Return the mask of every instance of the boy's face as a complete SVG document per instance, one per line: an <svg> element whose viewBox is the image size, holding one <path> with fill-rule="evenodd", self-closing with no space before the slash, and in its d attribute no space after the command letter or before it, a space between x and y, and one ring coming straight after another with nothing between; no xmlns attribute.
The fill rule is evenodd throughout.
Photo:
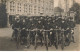
<svg viewBox="0 0 80 52"><path fill-rule="evenodd" d="M23 21L24 22L25 22L24 18Z"/></svg>
<svg viewBox="0 0 80 52"><path fill-rule="evenodd" d="M71 21L71 19L68 20Z"/></svg>
<svg viewBox="0 0 80 52"><path fill-rule="evenodd" d="M19 22L19 20L16 21Z"/></svg>
<svg viewBox="0 0 80 52"><path fill-rule="evenodd" d="M64 21L61 22L64 23Z"/></svg>

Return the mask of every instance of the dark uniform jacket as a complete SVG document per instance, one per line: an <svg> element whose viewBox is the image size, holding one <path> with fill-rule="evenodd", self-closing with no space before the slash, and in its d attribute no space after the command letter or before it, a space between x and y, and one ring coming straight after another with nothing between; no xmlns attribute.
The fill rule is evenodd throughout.
<svg viewBox="0 0 80 52"><path fill-rule="evenodd" d="M12 29L16 28L20 28L20 21L14 21L13 24Z"/></svg>
<svg viewBox="0 0 80 52"><path fill-rule="evenodd" d="M61 28L67 30L65 29L69 26L68 25L66 21L65 19L63 24L62 22L61 24Z"/></svg>
<svg viewBox="0 0 80 52"><path fill-rule="evenodd" d="M69 21L67 22L68 24L69 29L70 28L74 28L75 27L75 23L73 21Z"/></svg>

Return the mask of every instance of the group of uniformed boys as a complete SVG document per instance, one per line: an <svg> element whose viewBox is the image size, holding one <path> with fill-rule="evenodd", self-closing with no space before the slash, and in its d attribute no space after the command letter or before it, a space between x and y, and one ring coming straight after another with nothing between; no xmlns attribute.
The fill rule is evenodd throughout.
<svg viewBox="0 0 80 52"><path fill-rule="evenodd" d="M16 28L20 28L18 29L21 30L21 37L26 37L27 35L26 30L32 30L36 29L40 30L44 29L42 30L51 30L52 31L53 29L54 33L56 32L54 30L57 29L61 29L62 31L62 29L66 30L64 34L65 35L72 32L73 34L74 32L75 22L71 20L73 19L70 17L68 17L64 18L66 17L62 18L61 16L47 17L49 16L43 17L45 16L35 17L33 15L33 17L19 18L15 18L15 20L12 25L12 29L15 30L15 35L18 31L17 32ZM32 34L32 38L36 35ZM52 39L53 38L54 40L53 36L49 37ZM74 43L74 36L72 36L73 40ZM48 34L50 35L50 31ZM39 35L41 36L40 33ZM14 36L13 34L12 36Z"/></svg>

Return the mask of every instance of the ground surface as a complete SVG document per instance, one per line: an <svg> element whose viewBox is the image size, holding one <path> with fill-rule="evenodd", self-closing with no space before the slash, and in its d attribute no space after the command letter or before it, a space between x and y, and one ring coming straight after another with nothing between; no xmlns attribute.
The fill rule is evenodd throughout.
<svg viewBox="0 0 80 52"><path fill-rule="evenodd" d="M19 50L18 48L17 50L15 41L10 41L12 33L13 30L10 28L0 28L0 51L46 51L46 50L45 46L40 47L42 46L38 46L37 50L34 49L34 46L32 46L28 49L24 47L26 46L21 46ZM75 42L77 43L71 43L70 46L65 47L63 51L80 51L79 47L80 49L80 34L79 36L80 32L80 25L76 25L75 30L75 35L74 33L75 38ZM56 50L57 49L53 46L51 47L49 47L49 51L58 51L62 51L59 45L59 48Z"/></svg>

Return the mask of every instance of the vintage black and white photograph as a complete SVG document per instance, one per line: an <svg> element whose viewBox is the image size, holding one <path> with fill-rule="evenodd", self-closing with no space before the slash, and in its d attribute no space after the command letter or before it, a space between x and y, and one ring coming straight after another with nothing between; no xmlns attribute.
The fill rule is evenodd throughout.
<svg viewBox="0 0 80 52"><path fill-rule="evenodd" d="M80 0L0 0L0 51L80 51L80 34L79 36L80 32Z"/></svg>

